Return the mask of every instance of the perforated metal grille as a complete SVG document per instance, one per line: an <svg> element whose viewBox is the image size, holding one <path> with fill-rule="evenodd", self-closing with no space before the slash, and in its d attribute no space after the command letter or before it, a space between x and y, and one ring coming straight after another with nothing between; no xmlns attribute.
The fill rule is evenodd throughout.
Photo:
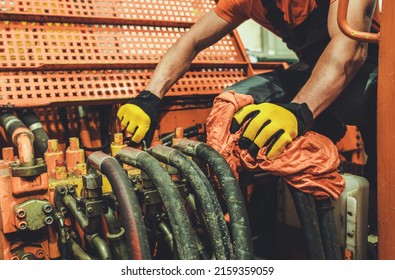
<svg viewBox="0 0 395 280"><path fill-rule="evenodd" d="M21 67L38 67L43 65L60 64L106 64L110 63L115 64L132 63L136 64L147 63L157 63L165 52L187 29L174 27L134 26L89 25L83 24L51 23L5 22L0 30L0 66L4 68ZM234 38L227 36L197 56L196 61L203 62L240 62L244 60L236 50Z"/></svg>
<svg viewBox="0 0 395 280"><path fill-rule="evenodd" d="M119 19L117 18L132 19L139 19L144 20L148 18L152 20L159 21L194 22L196 18L203 14L215 5L214 1L208 0L194 0L190 1L168 0L70 0L34 0L30 1L20 0L0 0L0 11L3 13L10 13L23 15L30 14L57 16L88 17L101 17Z"/></svg>
<svg viewBox="0 0 395 280"><path fill-rule="evenodd" d="M188 30L199 17L215 6L215 0L191 0L187 1L169 0L36 0L0 0L0 106L21 107L34 107L67 102L116 102L130 98L145 88L153 73L154 68L169 47ZM218 94L226 87L246 77L249 65L237 34L231 33L209 48L201 52L194 60L190 71L172 87L167 96Z"/></svg>
<svg viewBox="0 0 395 280"><path fill-rule="evenodd" d="M0 104L4 106L29 107L43 106L52 103L92 101L90 102L117 100L130 98L141 90L145 88L147 82L153 74L152 70L108 70L106 71L85 71L43 72L39 71L35 72L16 72L0 73ZM244 69L201 69L198 71L191 71L186 73L169 91L168 96L172 96L206 94L217 94L226 87L246 77Z"/></svg>

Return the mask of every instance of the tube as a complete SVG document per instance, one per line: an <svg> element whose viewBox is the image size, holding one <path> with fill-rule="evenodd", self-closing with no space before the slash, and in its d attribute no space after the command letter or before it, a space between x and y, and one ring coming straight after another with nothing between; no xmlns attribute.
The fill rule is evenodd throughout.
<svg viewBox="0 0 395 280"><path fill-rule="evenodd" d="M125 229L128 245L132 250L133 259L151 259L149 244L141 209L140 208L136 195L133 190L133 187L125 171L119 163L113 158L102 152L98 151L91 154L88 158L88 162L107 177L111 185L113 192L117 199L119 206L119 213ZM87 169L91 172L90 168Z"/></svg>
<svg viewBox="0 0 395 280"><path fill-rule="evenodd" d="M13 143L14 143L18 150L18 155L20 162L21 167L30 167L36 165L33 146L34 136L33 134L18 118L11 114L6 112L3 112L0 117L0 125L3 126L6 131L11 135Z"/></svg>
<svg viewBox="0 0 395 280"><path fill-rule="evenodd" d="M236 259L249 260L254 259L253 246L247 210L242 193L233 173L226 161L218 152L206 144L205 143L191 140L183 139L175 145L173 147L190 156L195 156L208 164L214 172L218 179L225 197L231 221L230 223Z"/></svg>
<svg viewBox="0 0 395 280"><path fill-rule="evenodd" d="M162 145L156 145L147 151L159 160L175 167L181 171L187 178L199 202L206 220L211 241L213 246L216 259L234 259L234 255L230 237L225 219L215 193L210 183L207 178L195 162L186 156L181 151Z"/></svg>
<svg viewBox="0 0 395 280"><path fill-rule="evenodd" d="M127 245L125 237L125 230L121 227L113 209L109 207L108 212L104 214L104 218L106 223L108 232L106 234L113 252L115 259L120 260L127 260L131 258L131 255L129 251L129 247Z"/></svg>
<svg viewBox="0 0 395 280"><path fill-rule="evenodd" d="M97 252L100 257L100 259L105 260L111 260L113 259L111 251L107 243L96 233L97 234L89 235L84 236L89 243Z"/></svg>
<svg viewBox="0 0 395 280"><path fill-rule="evenodd" d="M42 125L41 122L33 110L29 109L25 109L22 113L21 119L22 121L29 129L34 135L34 146L38 152L40 156L40 157L44 158L44 155L48 148L48 142L49 138Z"/></svg>
<svg viewBox="0 0 395 280"><path fill-rule="evenodd" d="M199 254L195 242L191 242L194 238L194 232L191 225L180 194L170 176L156 159L146 152L135 149L133 148L127 147L120 150L115 157L122 163L128 164L143 170L149 177L158 190L168 214L176 243L176 249L181 259L186 259L190 260L199 259Z"/></svg>
<svg viewBox="0 0 395 280"><path fill-rule="evenodd" d="M76 199L70 195L66 195L63 197L63 201L65 205L70 211L72 215L80 226L84 232L86 232L89 226L89 219L80 211L79 211L77 206ZM92 232L87 232L90 233Z"/></svg>
<svg viewBox="0 0 395 280"><path fill-rule="evenodd" d="M315 202L318 219L321 235L324 250L326 259L331 260L340 260L341 256L339 244L337 237L337 233L333 210L333 206L331 204L330 198L323 200L315 200Z"/></svg>
<svg viewBox="0 0 395 280"><path fill-rule="evenodd" d="M76 260L93 260L94 258L84 251L80 245L71 237L69 237L67 242L69 249Z"/></svg>
<svg viewBox="0 0 395 280"><path fill-rule="evenodd" d="M67 255L67 249L66 245L67 241L66 235L67 235L66 229L65 222L61 213L57 208L54 208L54 217L57 222L59 226L58 236L60 253L62 259L65 260Z"/></svg>
<svg viewBox="0 0 395 280"><path fill-rule="evenodd" d="M304 193L297 189L289 185L288 186L291 194L297 211L302 230L306 243L309 255L312 260L324 260L325 256L323 246L321 239L319 226L318 221L317 214L315 210L312 205L311 198L308 194Z"/></svg>

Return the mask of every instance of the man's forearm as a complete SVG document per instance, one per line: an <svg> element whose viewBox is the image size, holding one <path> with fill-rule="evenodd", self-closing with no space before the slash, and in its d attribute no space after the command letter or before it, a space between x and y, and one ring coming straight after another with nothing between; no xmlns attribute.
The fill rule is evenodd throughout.
<svg viewBox="0 0 395 280"><path fill-rule="evenodd" d="M194 49L192 45L185 43L183 39L180 39L170 48L162 58L155 70L152 78L147 85L146 90L149 90L160 98L162 98L164 95L177 80L188 70L191 63L197 53Z"/></svg>
<svg viewBox="0 0 395 280"><path fill-rule="evenodd" d="M308 106L313 113L314 119L323 111L333 102L346 87L364 62L366 55L366 43L351 42L348 38L341 37L339 38L332 39L317 63L310 78L294 99L293 102L300 103L307 103Z"/></svg>

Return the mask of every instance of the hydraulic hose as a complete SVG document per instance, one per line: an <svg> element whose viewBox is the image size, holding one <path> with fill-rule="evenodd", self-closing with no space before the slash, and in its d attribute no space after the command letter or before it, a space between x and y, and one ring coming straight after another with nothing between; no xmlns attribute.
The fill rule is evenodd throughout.
<svg viewBox="0 0 395 280"><path fill-rule="evenodd" d="M76 260L93 260L95 259L86 252L83 249L72 237L69 237L67 241L67 244L69 249L73 256Z"/></svg>
<svg viewBox="0 0 395 280"><path fill-rule="evenodd" d="M79 211L77 204L76 199L70 195L66 195L63 197L63 201L65 205L70 211L72 215L80 226L83 231L86 232L89 226L89 219L82 213L84 212ZM88 233L90 233L89 230Z"/></svg>
<svg viewBox="0 0 395 280"><path fill-rule="evenodd" d="M173 147L188 155L197 157L207 163L214 172L221 186L221 189L226 199L227 206L230 216L230 222L232 237L236 259L249 260L254 259L253 246L251 232L247 210L243 196L239 186L233 173L226 161L216 150L206 144L205 143L191 140L183 139L175 145Z"/></svg>
<svg viewBox="0 0 395 280"><path fill-rule="evenodd" d="M97 252L100 257L100 259L105 260L111 260L113 259L111 251L108 245L105 240L103 240L97 233L93 235L85 235L86 239L89 243Z"/></svg>
<svg viewBox="0 0 395 280"><path fill-rule="evenodd" d="M114 194L117 200L119 207L119 213L125 229L129 248L132 250L133 259L151 259L149 244L141 209L131 183L126 172L118 162L116 159L102 152L98 151L91 154L88 158L88 162L107 177L111 185ZM88 172L91 172L90 167Z"/></svg>
<svg viewBox="0 0 395 280"><path fill-rule="evenodd" d="M43 128L41 121L32 109L25 109L22 113L21 118L22 122L27 126L34 135L34 146L39 154L41 158L44 158L44 154L47 150L48 146L48 142L49 138L47 134Z"/></svg>
<svg viewBox="0 0 395 280"><path fill-rule="evenodd" d="M30 167L36 165L34 154L33 144L34 140L34 136L32 132L15 116L9 113L5 112L0 115L0 124L7 132L12 138L13 143L14 143L18 150L18 154L21 167Z"/></svg>
<svg viewBox="0 0 395 280"><path fill-rule="evenodd" d="M207 178L195 162L185 155L179 150L162 145L156 145L148 150L149 153L159 160L177 168L185 175L193 190L199 202L206 220L216 259L234 259L234 255L230 237L226 222L223 215L222 210L218 201L215 193L210 183Z"/></svg>
<svg viewBox="0 0 395 280"><path fill-rule="evenodd" d="M194 238L194 232L190 222L180 194L176 186L167 172L163 168L158 160L145 151L141 151L130 147L127 147L120 150L115 157L122 163L128 164L143 170L149 177L161 196L163 204L167 211L172 228L177 251L181 259L186 259L190 260L199 259L199 255L196 244L195 242L191 242Z"/></svg>
<svg viewBox="0 0 395 280"><path fill-rule="evenodd" d="M331 203L330 198L323 200L315 200L315 202L318 219L321 235L323 245L326 259L331 260L340 260L341 256L339 243L337 238L337 234L335 220L333 211L333 207Z"/></svg>
<svg viewBox="0 0 395 280"><path fill-rule="evenodd" d="M131 258L125 237L125 230L121 226L115 214L115 211L109 206L108 212L104 214L104 218L107 226L107 238L111 246L115 259L120 260L126 260Z"/></svg>
<svg viewBox="0 0 395 280"><path fill-rule="evenodd" d="M320 232L317 214L312 204L311 198L308 194L304 193L297 189L289 185L288 186L291 194L296 208L301 226L302 231L306 242L307 248L309 255L312 260L324 260L325 256L322 242Z"/></svg>

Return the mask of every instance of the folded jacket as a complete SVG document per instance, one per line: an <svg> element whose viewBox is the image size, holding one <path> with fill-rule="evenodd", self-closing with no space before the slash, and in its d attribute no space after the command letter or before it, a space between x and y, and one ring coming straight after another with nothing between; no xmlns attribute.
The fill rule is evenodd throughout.
<svg viewBox="0 0 395 280"><path fill-rule="evenodd" d="M345 188L345 179L339 174L337 169L340 163L338 150L331 140L321 134L311 131L293 140L275 160L268 160L265 155L266 146L260 150L256 158L253 158L246 149L241 149L237 144L244 127L234 134L230 134L230 126L234 113L249 104L254 104L251 95L239 94L231 90L220 94L215 98L212 110L207 120L207 144L219 151L229 164L235 175L238 179L238 173L244 170L255 171L267 171L274 175L281 176L289 184L294 187L319 199L325 199L329 197L333 199L337 199Z"/></svg>

